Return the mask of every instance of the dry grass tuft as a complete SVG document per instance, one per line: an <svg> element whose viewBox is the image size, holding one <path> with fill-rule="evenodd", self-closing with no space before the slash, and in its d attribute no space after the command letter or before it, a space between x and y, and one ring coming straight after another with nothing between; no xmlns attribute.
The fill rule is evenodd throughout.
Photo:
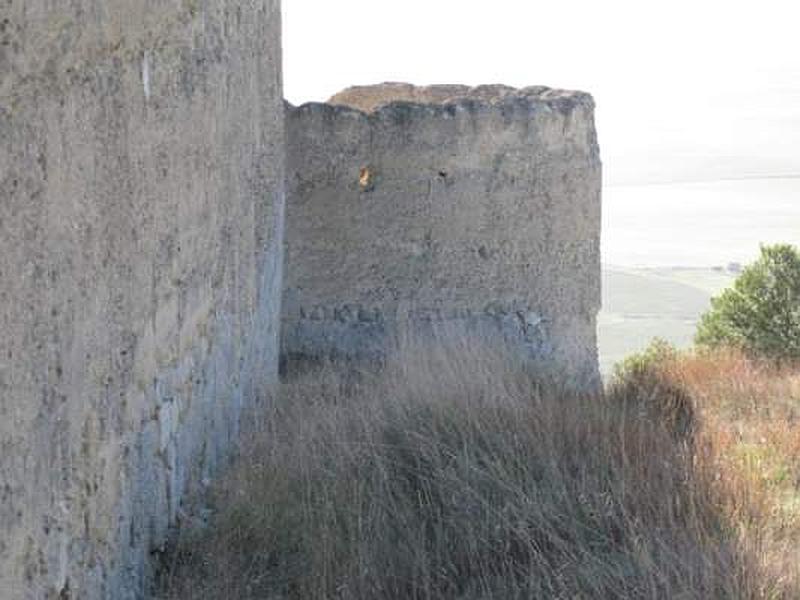
<svg viewBox="0 0 800 600"><path fill-rule="evenodd" d="M660 365L646 386L615 386L604 399L539 388L519 363L502 351L460 341L436 347L411 343L380 371L342 378L329 366L289 384L259 424L259 431L238 466L215 487L211 527L184 532L166 564L162 584L165 598L253 599L702 598L798 598L798 480L800 451L794 415L798 407L798 380L731 355L681 358ZM669 406L681 406L679 420L669 421Z"/></svg>
<svg viewBox="0 0 800 600"><path fill-rule="evenodd" d="M713 495L714 501L742 551L755 559L760 581L754 583L759 598L783 597L800 598L800 369L775 366L750 359L736 352L718 352L711 354L689 355L664 366L663 376L683 386L694 400L701 425L695 462Z"/></svg>

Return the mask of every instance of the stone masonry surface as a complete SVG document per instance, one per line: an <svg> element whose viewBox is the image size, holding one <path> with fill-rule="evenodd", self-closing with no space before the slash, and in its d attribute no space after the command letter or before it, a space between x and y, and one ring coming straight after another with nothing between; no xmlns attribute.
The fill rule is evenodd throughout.
<svg viewBox="0 0 800 600"><path fill-rule="evenodd" d="M332 354L353 357L381 355L390 340L406 330L430 329L438 324L484 334L494 331L522 346L534 362L577 388L595 387L598 383L595 323L600 304L600 253L601 167L594 123L594 102L588 94L537 87L518 89L501 86L466 87L449 85L418 88L404 83L346 89L326 103L287 108L287 234L282 346L285 357L315 357Z"/></svg>
<svg viewBox="0 0 800 600"><path fill-rule="evenodd" d="M0 447L0 599L129 600L146 596L150 557L180 516L182 499L213 473L235 444L241 411L266 392L276 378L283 239L284 139L279 0L0 0Z"/></svg>

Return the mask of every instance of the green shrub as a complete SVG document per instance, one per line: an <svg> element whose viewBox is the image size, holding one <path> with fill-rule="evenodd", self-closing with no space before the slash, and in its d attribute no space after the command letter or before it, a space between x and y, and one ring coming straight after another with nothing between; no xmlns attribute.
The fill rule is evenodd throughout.
<svg viewBox="0 0 800 600"><path fill-rule="evenodd" d="M676 438L692 444L695 422L695 411L691 397L680 383L668 374L668 370L680 360L681 355L677 348L662 338L654 338L647 348L626 358L615 366L613 376L609 390L609 398L624 405L628 411L633 410L641 416L659 423Z"/></svg>
<svg viewBox="0 0 800 600"><path fill-rule="evenodd" d="M649 373L655 368L677 358L679 352L672 344L662 338L657 337L652 340L647 348L626 358L614 366L613 380L618 383L631 379L637 379Z"/></svg>
<svg viewBox="0 0 800 600"><path fill-rule="evenodd" d="M778 359L800 359L800 253L794 246L784 245L762 246L760 259L746 267L731 287L711 300L711 309L703 316L694 341L700 346L712 348L726 346L734 347L752 355Z"/></svg>

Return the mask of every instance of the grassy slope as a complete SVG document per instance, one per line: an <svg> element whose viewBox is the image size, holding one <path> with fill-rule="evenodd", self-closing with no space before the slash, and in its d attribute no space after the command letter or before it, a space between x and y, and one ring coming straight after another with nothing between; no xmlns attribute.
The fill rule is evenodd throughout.
<svg viewBox="0 0 800 600"><path fill-rule="evenodd" d="M407 599L411 598L800 598L798 497L800 449L794 427L800 406L799 382L789 374L772 372L736 357L687 358L665 364L642 380L613 388L605 398L577 397L539 389L511 357L462 341L443 348L410 347L380 373L343 380L331 371L315 372L289 385L262 421L239 466L215 487L211 528L187 529L166 562L162 588L167 598ZM694 428L674 426L688 415Z"/></svg>

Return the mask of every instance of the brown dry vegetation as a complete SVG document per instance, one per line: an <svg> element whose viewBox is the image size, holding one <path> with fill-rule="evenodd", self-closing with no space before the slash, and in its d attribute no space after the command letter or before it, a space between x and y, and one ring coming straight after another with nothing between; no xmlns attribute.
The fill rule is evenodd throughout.
<svg viewBox="0 0 800 600"><path fill-rule="evenodd" d="M783 597L800 598L800 369L774 366L749 359L735 352L717 352L711 354L689 355L667 363L664 368L664 377L676 382L686 390L697 407L700 424L695 464L712 493L717 508L736 535L736 543L742 553L757 560L759 578L754 584L755 596L764 598Z"/></svg>
<svg viewBox="0 0 800 600"><path fill-rule="evenodd" d="M238 466L215 486L210 526L185 530L166 559L161 584L164 598L254 599L701 598L800 598L800 445L796 422L800 407L800 380L788 370L779 371L730 354L669 357L611 387L602 399L541 388L509 354L461 341L434 348L424 345L409 345L381 371L342 378L333 367L312 372L285 386L280 397L258 421L254 436Z"/></svg>

